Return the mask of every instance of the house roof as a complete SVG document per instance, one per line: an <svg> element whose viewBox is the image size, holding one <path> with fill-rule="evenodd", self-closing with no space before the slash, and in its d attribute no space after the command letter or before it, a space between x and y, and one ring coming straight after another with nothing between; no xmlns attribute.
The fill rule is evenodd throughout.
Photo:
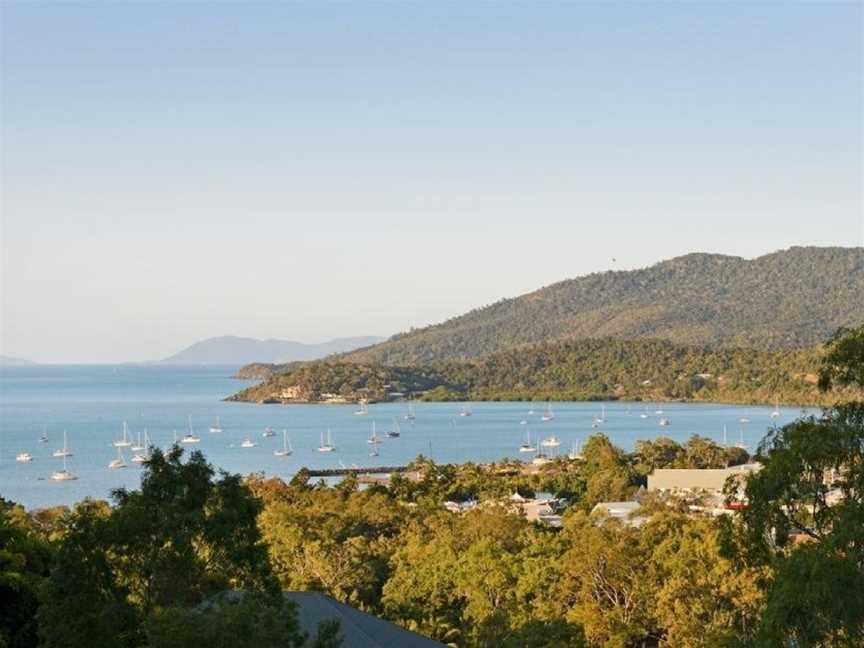
<svg viewBox="0 0 864 648"><path fill-rule="evenodd" d="M283 592L284 597L296 604L299 624L300 628L312 637L316 636L318 625L321 621L335 619L339 621L342 640L342 648L391 648L397 646L401 648L429 648L440 647L444 645L352 607L341 603L325 595L315 592L293 592Z"/></svg>
<svg viewBox="0 0 864 648"><path fill-rule="evenodd" d="M758 464L746 464L744 465L722 469L655 469L648 477L648 490L675 490L679 489L704 490L722 490L728 477L735 475L745 475L757 471L762 467Z"/></svg>
<svg viewBox="0 0 864 648"><path fill-rule="evenodd" d="M617 514L624 515L634 512L640 508L639 502L633 501L620 501L616 502L602 502L597 504L592 511L604 510L613 515Z"/></svg>

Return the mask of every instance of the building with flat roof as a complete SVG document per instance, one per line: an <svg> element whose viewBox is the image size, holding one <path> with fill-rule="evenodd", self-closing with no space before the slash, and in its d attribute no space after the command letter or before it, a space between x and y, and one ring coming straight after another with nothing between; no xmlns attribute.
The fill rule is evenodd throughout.
<svg viewBox="0 0 864 648"><path fill-rule="evenodd" d="M655 469L648 477L647 490L672 492L679 491L710 491L719 492L723 490L727 479L731 476L737 476L744 477L761 469L761 464L753 463L721 469Z"/></svg>

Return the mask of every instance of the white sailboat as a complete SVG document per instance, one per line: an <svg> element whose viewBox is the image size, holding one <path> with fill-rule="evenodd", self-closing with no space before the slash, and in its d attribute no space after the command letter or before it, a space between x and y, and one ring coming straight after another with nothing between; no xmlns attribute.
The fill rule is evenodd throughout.
<svg viewBox="0 0 864 648"><path fill-rule="evenodd" d="M128 426L125 420L122 425L122 438L114 441L113 443L114 447L121 448L126 447L130 447L132 444L129 439L128 430Z"/></svg>
<svg viewBox="0 0 864 648"><path fill-rule="evenodd" d="M460 412L460 416L463 417L470 417L472 414L471 410L469 405L465 404L467 405L464 405L462 411Z"/></svg>
<svg viewBox="0 0 864 648"><path fill-rule="evenodd" d="M41 443L47 443L49 439L48 437L47 430L47 426L43 426L43 431L38 440L40 444Z"/></svg>
<svg viewBox="0 0 864 648"><path fill-rule="evenodd" d="M775 407L771 414L771 418L778 418L782 415L779 409L779 400L775 400Z"/></svg>
<svg viewBox="0 0 864 648"><path fill-rule="evenodd" d="M407 420L412 421L416 419L413 403L409 401L408 406L408 410L403 419Z"/></svg>
<svg viewBox="0 0 864 648"><path fill-rule="evenodd" d="M738 448L746 450L748 447L744 442L744 428L743 424L740 428L739 435L739 441L736 445Z"/></svg>
<svg viewBox="0 0 864 648"><path fill-rule="evenodd" d="M33 458L29 452L22 452L16 455L16 461L24 463L27 462L31 462Z"/></svg>
<svg viewBox="0 0 864 648"><path fill-rule="evenodd" d="M568 458L572 460L583 459L580 450L580 445L578 441L574 441L571 446L571 450L568 454Z"/></svg>
<svg viewBox="0 0 864 648"><path fill-rule="evenodd" d="M223 428L221 426L218 415L215 419L215 423L214 424L210 426L209 431L211 433L219 433L223 432Z"/></svg>
<svg viewBox="0 0 864 648"><path fill-rule="evenodd" d="M602 424L606 422L607 418L606 417L606 406L602 404L601 409L601 414L595 419L598 424Z"/></svg>
<svg viewBox="0 0 864 648"><path fill-rule="evenodd" d="M150 460L151 456L151 445L146 428L144 431L143 447L132 456L131 460L133 463L140 464Z"/></svg>
<svg viewBox="0 0 864 648"><path fill-rule="evenodd" d="M354 412L354 415L368 415L368 406L367 401L364 399L359 401L360 409Z"/></svg>
<svg viewBox="0 0 864 648"><path fill-rule="evenodd" d="M142 442L142 434L139 429L138 435L137 442L131 446L130 450L134 452L139 452L145 449L145 445ZM144 431L146 437L146 428Z"/></svg>
<svg viewBox="0 0 864 648"><path fill-rule="evenodd" d="M401 431L397 419L393 418L393 427L385 433L388 438L396 438L400 437Z"/></svg>
<svg viewBox="0 0 864 648"><path fill-rule="evenodd" d="M643 411L644 412L640 413L640 417L641 419L645 419L649 418L649 414L646 406Z"/></svg>
<svg viewBox="0 0 864 648"><path fill-rule="evenodd" d="M373 421L370 435L368 439L367 438L367 443L375 445L380 444L381 442L380 438L377 436L376 425L374 421Z"/></svg>
<svg viewBox="0 0 864 648"><path fill-rule="evenodd" d="M191 420L191 415L188 418L188 430L186 434L181 438L180 443L187 444L195 444L200 443L201 439L195 435L193 430Z"/></svg>
<svg viewBox="0 0 864 648"><path fill-rule="evenodd" d="M333 452L336 448L332 442L330 429L328 428L326 436L326 443L325 441L324 432L321 433L321 443L317 450L320 452Z"/></svg>
<svg viewBox="0 0 864 648"><path fill-rule="evenodd" d="M122 447L117 447L117 452L118 456L109 463L108 466L109 469L119 469L127 467L122 451Z"/></svg>
<svg viewBox="0 0 864 648"><path fill-rule="evenodd" d="M659 425L662 426L669 426L671 422L669 418L662 417L659 421Z"/></svg>
<svg viewBox="0 0 864 648"><path fill-rule="evenodd" d="M525 441L520 445L519 450L520 453L534 453L535 449L531 441L530 432L529 428L526 433Z"/></svg>
<svg viewBox="0 0 864 648"><path fill-rule="evenodd" d="M288 440L287 430L283 430L283 447L274 451L274 456L281 457L287 457L291 455L293 451L290 444Z"/></svg>
<svg viewBox="0 0 864 648"><path fill-rule="evenodd" d="M561 444L560 440L555 436L553 435L542 440L542 447L553 448L558 448Z"/></svg>
<svg viewBox="0 0 864 648"><path fill-rule="evenodd" d="M267 438L275 436L275 431L269 426L267 426L262 433L263 437Z"/></svg>
<svg viewBox="0 0 864 648"><path fill-rule="evenodd" d="M532 460L532 463L539 465L548 463L549 461L548 457L542 453L541 448L539 440L535 449L535 456Z"/></svg>
<svg viewBox="0 0 864 648"><path fill-rule="evenodd" d="M548 403L546 411L541 418L542 418L542 421L547 422L555 419L552 409L551 403Z"/></svg>
<svg viewBox="0 0 864 648"><path fill-rule="evenodd" d="M241 448L247 448L245 449L257 447L255 446L259 445L256 442L252 441L250 437L248 435L240 445Z"/></svg>
<svg viewBox="0 0 864 648"><path fill-rule="evenodd" d="M63 469L55 472L51 474L51 479L55 481L64 481L73 480L77 479L77 476L67 470L66 457L68 455L63 455Z"/></svg>
<svg viewBox="0 0 864 648"><path fill-rule="evenodd" d="M66 430L64 430L63 437L64 440L63 447L60 449L55 450L52 454L53 456L58 458L63 457L72 456L72 452L68 447Z"/></svg>

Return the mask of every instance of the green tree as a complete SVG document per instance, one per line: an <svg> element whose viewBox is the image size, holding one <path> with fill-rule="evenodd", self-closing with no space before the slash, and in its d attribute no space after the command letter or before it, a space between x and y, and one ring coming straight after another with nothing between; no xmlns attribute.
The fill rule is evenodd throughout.
<svg viewBox="0 0 864 648"><path fill-rule="evenodd" d="M760 445L758 459L764 468L747 480L745 495L748 504L740 516L740 525L727 525L727 546L752 565L769 565L775 572L769 586L765 614L755 639L769 645L789 640L803 646L860 646L864 641L864 402L848 402L825 411L821 417L803 418L770 433ZM821 383L826 389L838 384L861 386L864 375L863 328L843 332L829 343ZM791 543L792 531L802 534L811 542Z"/></svg>
<svg viewBox="0 0 864 648"><path fill-rule="evenodd" d="M193 452L188 461L182 462L183 451L176 446L166 455L157 449L143 471L140 491L117 490L113 494L114 506L86 502L76 508L60 543L40 613L40 628L46 646L133 646L141 639L141 624L152 614L170 608L192 608L208 598L224 590L239 589L268 596L274 603L281 598L256 521L262 505L236 475L221 474L218 480L200 452Z"/></svg>
<svg viewBox="0 0 864 648"><path fill-rule="evenodd" d="M52 554L50 547L32 528L23 508L0 499L0 646L18 648L36 647L38 641L36 618L38 607L38 594L47 576Z"/></svg>
<svg viewBox="0 0 864 648"><path fill-rule="evenodd" d="M207 646L213 648L298 648L307 645L307 637L298 628L295 607L289 602L283 601L281 605L277 604L269 597L253 596L218 596L196 609L170 607L158 610L147 619L144 628L147 646L151 648L187 648L191 646Z"/></svg>

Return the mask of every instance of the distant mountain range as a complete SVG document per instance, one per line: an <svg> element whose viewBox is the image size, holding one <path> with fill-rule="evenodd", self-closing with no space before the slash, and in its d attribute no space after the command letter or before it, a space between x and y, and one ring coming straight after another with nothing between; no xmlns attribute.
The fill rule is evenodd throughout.
<svg viewBox="0 0 864 648"><path fill-rule="evenodd" d="M717 254L694 253L664 261L645 269L597 273L556 283L527 294L482 307L439 324L399 334L382 343L346 354L339 359L355 362L394 365L420 364L438 360L478 358L497 352L545 342L585 338L663 339L682 345L716 348L726 347L749 348L765 351L811 347L824 341L839 327L864 323L864 248L795 247L749 260Z"/></svg>
<svg viewBox="0 0 864 648"><path fill-rule="evenodd" d="M35 364L31 361L13 357L8 356L0 355L0 366L23 366Z"/></svg>
<svg viewBox="0 0 864 648"><path fill-rule="evenodd" d="M307 344L291 341L274 339L262 340L232 336L223 336L204 340L194 344L176 354L159 361L159 364L184 364L188 365L205 364L241 365L255 362L272 363L283 363L295 361L320 359L335 353L343 353L381 342L385 338L374 336L339 338L318 344Z"/></svg>

